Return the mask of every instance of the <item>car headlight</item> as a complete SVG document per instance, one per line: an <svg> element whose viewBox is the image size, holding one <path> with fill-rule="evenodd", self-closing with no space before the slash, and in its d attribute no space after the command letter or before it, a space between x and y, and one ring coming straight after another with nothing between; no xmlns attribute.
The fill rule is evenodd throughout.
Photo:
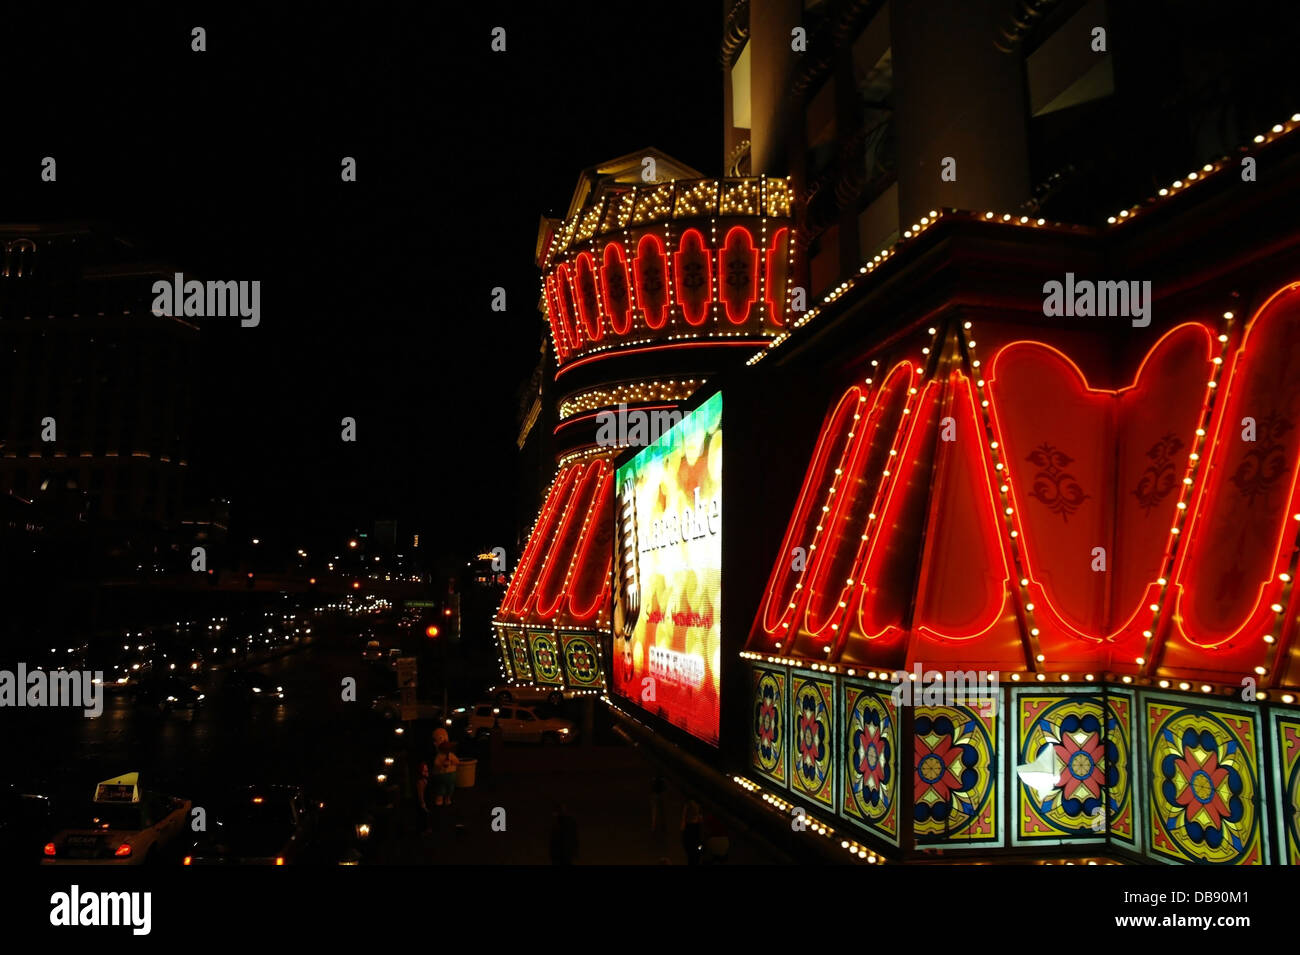
<svg viewBox="0 0 1300 955"><path fill-rule="evenodd" d="M561 728L559 731L561 735L565 735L569 734L570 730L567 728Z"/></svg>
<svg viewBox="0 0 1300 955"><path fill-rule="evenodd" d="M174 702L176 701L176 697L172 696L168 696L167 699L168 702Z"/></svg>
<svg viewBox="0 0 1300 955"><path fill-rule="evenodd" d="M199 694L197 698L197 699L201 701L201 700L205 699L205 694Z"/></svg>
<svg viewBox="0 0 1300 955"><path fill-rule="evenodd" d="M259 687L253 687L252 690L255 693L259 693L261 692L261 688Z"/></svg>
<svg viewBox="0 0 1300 955"><path fill-rule="evenodd" d="M283 692L283 687L281 686L277 686L277 692Z"/></svg>

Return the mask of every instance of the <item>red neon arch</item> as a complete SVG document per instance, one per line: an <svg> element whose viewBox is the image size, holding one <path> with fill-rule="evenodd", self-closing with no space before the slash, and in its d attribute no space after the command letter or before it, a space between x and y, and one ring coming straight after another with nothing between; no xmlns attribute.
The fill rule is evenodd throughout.
<svg viewBox="0 0 1300 955"><path fill-rule="evenodd" d="M723 247L719 252L719 297L723 300L728 321L739 326L749 319L752 307L758 296L757 284L759 252L748 229L741 226L733 226L727 233Z"/></svg>
<svg viewBox="0 0 1300 955"><path fill-rule="evenodd" d="M860 535L881 484L883 470L893 462L888 450L901 423L914 373L912 362L903 361L894 366L874 393L868 413L852 423L853 442L846 458L841 461L842 479L834 501L823 515L824 537L819 543L819 552L811 561L804 627L809 637L823 644L837 642L838 634L828 638L827 631L845 615L839 604L846 602L854 587L845 581L852 579L859 550L851 545L853 532Z"/></svg>
<svg viewBox="0 0 1300 955"><path fill-rule="evenodd" d="M1292 453L1291 460L1282 459L1290 471L1289 480L1284 479L1284 493L1275 497L1287 506L1276 509L1275 534L1259 547L1270 555L1268 577L1247 582L1256 594L1252 608L1240 617L1240 624L1226 633L1213 633L1200 623L1192 593L1201 565L1216 554L1204 555L1203 535L1208 538L1214 533L1214 516L1228 492L1224 485L1238 475L1229 469L1231 458L1240 448L1235 445L1240 436L1242 413L1250 407L1243 396L1260 383L1249 372L1259 361L1277 357L1289 345L1291 358L1295 356L1296 325L1300 322L1300 283L1292 283L1276 291L1257 309L1219 390L1228 392L1204 448L1203 470L1208 473L1194 501L1185 532L1186 546L1181 548L1173 577L1176 590L1174 622L1182 639L1200 650L1217 651L1220 658L1229 651L1238 651L1237 640L1244 635L1260 638L1269 631L1280 638L1280 627L1273 629L1271 603L1280 602L1284 586L1278 575L1289 567L1288 538L1294 540L1297 526L1291 518L1300 508L1300 468ZM1261 641L1241 648L1262 654L1269 648ZM1259 419L1287 401L1283 396L1279 404L1251 414ZM1200 578L1199 586L1208 587L1208 578ZM1252 341L1262 342L1255 350L1250 348ZM1279 387L1283 381L1275 379L1269 383Z"/></svg>
<svg viewBox="0 0 1300 955"><path fill-rule="evenodd" d="M603 328L597 295L594 258L588 251L577 254L574 265L575 269L574 285L579 314L586 332L587 341L598 342L603 336Z"/></svg>
<svg viewBox="0 0 1300 955"><path fill-rule="evenodd" d="M544 568L537 587L536 614L542 618L551 618L564 600L567 581L563 578L570 566L594 495L602 475L605 462L598 460L588 465L569 497L559 531L549 550ZM581 463L578 468L583 471Z"/></svg>
<svg viewBox="0 0 1300 955"><path fill-rule="evenodd" d="M584 623L592 619L606 602L610 587L610 572L613 530L613 513L610 506L614 475L604 461L600 461L603 478L593 498L587 517L587 528L576 548L573 563L569 571L570 581L567 609L576 622Z"/></svg>
<svg viewBox="0 0 1300 955"><path fill-rule="evenodd" d="M553 272L555 279L556 297L559 308L559 313L570 352L576 351L580 347L581 342L575 320L575 313L568 263L560 263Z"/></svg>
<svg viewBox="0 0 1300 955"><path fill-rule="evenodd" d="M932 506L934 515L950 527L936 529L941 538L928 538L916 596L915 633L937 641L971 642L982 637L1002 619L1008 597L1011 574L1004 533L996 517L998 505L983 447L986 439L979 425L971 382L959 371L954 371L949 381L954 395L950 410L956 430L954 442L941 442L936 464L939 469L939 481ZM974 571L986 567L983 608L960 630L940 620L938 608L946 579L933 568L940 545L956 540L957 551Z"/></svg>
<svg viewBox="0 0 1300 955"><path fill-rule="evenodd" d="M809 529L812 525L813 510L827 486L827 469L833 459L838 464L849 446L847 423L865 401L866 396L860 386L854 385L846 390L822 427L817 446L805 477L798 500L765 592L766 598L760 617L761 625L768 636L775 639L793 638L789 626L797 611L799 602L795 588L796 577L803 577L808 567L796 572L792 566L794 548L810 541Z"/></svg>
<svg viewBox="0 0 1300 955"><path fill-rule="evenodd" d="M784 324L786 286L788 278L783 245L788 236L789 231L787 227L781 227L773 234L771 247L766 251L765 276L765 293L771 319L773 323L779 326ZM775 293L777 284L781 285L779 298ZM779 266L781 270L779 284L776 270Z"/></svg>
<svg viewBox="0 0 1300 955"><path fill-rule="evenodd" d="M656 330L663 328L667 319L668 305L668 287L667 258L662 241L657 234L647 233L639 239L634 269L637 302L641 309L647 327Z"/></svg>
<svg viewBox="0 0 1300 955"><path fill-rule="evenodd" d="M612 241L606 244L602 256L601 285L605 310L610 319L611 330L618 335L626 335L632 326L632 308L630 298L630 282L626 257L621 243Z"/></svg>
<svg viewBox="0 0 1300 955"><path fill-rule="evenodd" d="M677 303L681 306L685 320L692 326L700 326L706 319L709 305L713 297L712 284L712 260L706 249L702 233L698 229L690 228L683 233L677 251L673 257L674 275Z"/></svg>
<svg viewBox="0 0 1300 955"><path fill-rule="evenodd" d="M838 659L846 658L857 649L856 658L862 658L863 645L886 645L902 635L907 598L912 595L914 558L906 561L906 567L900 568L897 553L908 545L904 538L911 537L914 556L922 531L925 518L900 525L910 497L928 492L928 472L933 470L932 454L921 454L921 444L935 436L924 427L927 418L932 419L940 397L940 383L933 379L925 383L917 400L909 403L909 414L902 415L898 425L897 455L889 458L894 475L883 492L878 489L872 509L877 515L852 565L853 595L848 601L850 626L840 626L839 647L831 654ZM879 599L880 585L891 574L906 573L911 579L898 592ZM892 611L881 606L883 599L896 601ZM924 507L923 499L916 506Z"/></svg>
<svg viewBox="0 0 1300 955"><path fill-rule="evenodd" d="M548 308L548 315L557 352L561 359L567 358L570 353L569 343L567 339L561 315L557 292L555 274L546 275L545 286Z"/></svg>
<svg viewBox="0 0 1300 955"><path fill-rule="evenodd" d="M1146 596L1136 602L1128 617L1117 627L1103 626L1098 629L1077 627L1053 598L1051 588L1045 583L1040 564L1042 542L1036 534L1027 534L1020 515L1027 502L1020 499L1016 480L1007 480L1015 527L1022 542L1021 552L1031 598L1039 602L1035 610L1056 629L1088 644L1111 642L1130 636L1137 618L1145 612L1147 597L1157 585L1154 579L1149 582ZM1209 365L1210 334L1203 324L1183 323L1166 332L1146 354L1129 384L1117 389L1100 389L1089 386L1082 370L1064 353L1040 342L1019 340L1006 345L991 359L988 381L991 420L995 437L1001 447L1007 448L1005 421L1008 409L1001 406L998 394L998 369L1002 359L1016 348L1033 348L1047 353L1071 368L1087 400L1110 401L1138 387L1148 364L1175 335L1185 335L1191 330L1198 330L1205 341L1207 369ZM1015 473L1008 470L1008 479Z"/></svg>
<svg viewBox="0 0 1300 955"><path fill-rule="evenodd" d="M535 581L546 559L544 553L549 546L557 519L571 491L582 465L574 464L562 471L553 483L511 584L501 610L502 616L523 617L536 594Z"/></svg>

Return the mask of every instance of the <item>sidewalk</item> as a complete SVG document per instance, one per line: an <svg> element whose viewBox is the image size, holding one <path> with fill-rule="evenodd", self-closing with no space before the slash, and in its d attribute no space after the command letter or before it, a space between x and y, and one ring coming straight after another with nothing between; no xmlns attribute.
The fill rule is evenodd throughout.
<svg viewBox="0 0 1300 955"><path fill-rule="evenodd" d="M496 772L481 773L474 788L457 790L453 805L434 808L433 834L419 836L412 807L404 807L402 837L390 841L374 861L384 864L483 865L550 865L550 835L556 801L562 801L578 824L578 864L633 865L686 864L679 833L683 805L687 797L670 781L664 797L665 819L658 834L650 833L650 786L654 771L638 751L626 746L549 747L505 746ZM728 864L776 864L784 861L764 845L732 830ZM505 831L493 831L494 808L505 811Z"/></svg>

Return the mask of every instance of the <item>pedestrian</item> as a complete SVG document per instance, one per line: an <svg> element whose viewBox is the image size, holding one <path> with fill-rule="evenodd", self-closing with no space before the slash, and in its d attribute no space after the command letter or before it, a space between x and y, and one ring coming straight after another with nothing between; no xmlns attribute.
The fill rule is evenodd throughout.
<svg viewBox="0 0 1300 955"><path fill-rule="evenodd" d="M575 863L578 853L578 833L576 820L568 811L564 804L557 804L550 839L550 852L552 865L571 865Z"/></svg>
<svg viewBox="0 0 1300 955"><path fill-rule="evenodd" d="M437 750L431 775L434 786L434 804L438 806L451 804L456 782L456 778L459 761L453 750L454 748L445 729L441 727L434 730L433 736Z"/></svg>
<svg viewBox="0 0 1300 955"><path fill-rule="evenodd" d="M428 761L421 761L419 768L419 774L416 785L416 801L421 827L421 835L427 835L432 832L431 815L428 806L428 796L430 780L430 767Z"/></svg>
<svg viewBox="0 0 1300 955"><path fill-rule="evenodd" d="M684 806L682 815L681 834L682 845L689 865L698 865L701 859L703 838L702 827L703 816L700 804L693 799L688 799Z"/></svg>
<svg viewBox="0 0 1300 955"><path fill-rule="evenodd" d="M664 818L664 796L667 786L666 781L661 773L656 773L652 780L650 802L650 829L652 834L657 834L661 832Z"/></svg>
<svg viewBox="0 0 1300 955"><path fill-rule="evenodd" d="M703 864L720 864L726 862L729 851L729 837L725 826L721 819L714 813L710 811L705 814L703 822L702 834L703 838Z"/></svg>

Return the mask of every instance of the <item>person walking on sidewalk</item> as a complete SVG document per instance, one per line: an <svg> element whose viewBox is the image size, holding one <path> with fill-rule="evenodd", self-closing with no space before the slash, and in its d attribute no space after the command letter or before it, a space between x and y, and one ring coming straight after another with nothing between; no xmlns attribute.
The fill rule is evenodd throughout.
<svg viewBox="0 0 1300 955"><path fill-rule="evenodd" d="M419 774L416 785L416 804L419 817L421 835L428 835L432 832L431 815L428 806L430 775L430 767L428 761L421 761L419 768Z"/></svg>
<svg viewBox="0 0 1300 955"><path fill-rule="evenodd" d="M703 814L699 803L692 799L688 799L684 806L682 815L681 834L682 845L689 865L699 865L701 857L703 837L702 828Z"/></svg>
<svg viewBox="0 0 1300 955"><path fill-rule="evenodd" d="M575 863L578 853L578 833L576 820L568 811L565 805L557 803L550 839L550 852L552 865L571 865Z"/></svg>
<svg viewBox="0 0 1300 955"><path fill-rule="evenodd" d="M664 797L667 787L666 781L661 773L656 773L652 780L650 800L650 830L652 834L658 834L663 831L664 813Z"/></svg>
<svg viewBox="0 0 1300 955"><path fill-rule="evenodd" d="M702 864L720 864L726 862L729 852L730 842L726 827L722 821L713 811L705 812L702 829L702 843L703 855Z"/></svg>

